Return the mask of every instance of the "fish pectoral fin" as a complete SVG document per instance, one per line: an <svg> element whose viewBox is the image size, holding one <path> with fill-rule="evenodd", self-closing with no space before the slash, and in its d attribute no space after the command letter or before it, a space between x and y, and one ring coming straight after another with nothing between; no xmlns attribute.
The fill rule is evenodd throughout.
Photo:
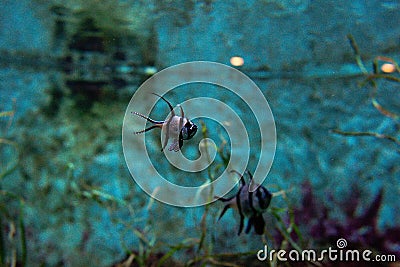
<svg viewBox="0 0 400 267"><path fill-rule="evenodd" d="M171 151L173 151L178 152L180 149L179 144L177 139L173 139L173 141L168 150Z"/></svg>

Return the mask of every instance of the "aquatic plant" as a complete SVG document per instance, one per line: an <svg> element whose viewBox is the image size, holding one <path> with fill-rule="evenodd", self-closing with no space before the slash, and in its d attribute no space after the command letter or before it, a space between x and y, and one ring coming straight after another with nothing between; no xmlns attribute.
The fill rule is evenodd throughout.
<svg viewBox="0 0 400 267"><path fill-rule="evenodd" d="M397 75L400 74L400 68L397 62L393 59L389 57L379 56L375 57L372 64L372 72L368 71L361 57L360 50L353 36L349 34L348 37L356 59L357 64L365 76L365 80L360 83L359 87L364 87L368 84L372 86L371 102L374 108L379 111L382 115L391 119L396 123L399 123L400 115L395 112L389 110L381 105L377 98L378 98L378 80L383 80L400 83L400 77ZM369 131L344 131L340 129L333 129L331 132L345 136L357 136L355 137L368 136L381 139L385 139L400 145L400 140L396 136Z"/></svg>
<svg viewBox="0 0 400 267"><path fill-rule="evenodd" d="M136 1L100 1L96 0L82 1L78 0L68 1L61 1L55 0L49 1L35 0L42 6L38 12L48 12L37 15L48 18L50 10L49 28L53 28L52 45L54 55L44 57L46 64L39 64L51 69L61 72L64 86L56 85L57 94L67 95L75 99L77 108L84 108L89 107L95 102L102 101L114 96L118 90L132 84L138 85L143 80L154 73L155 68L146 66L153 66L155 62L156 40L153 29L152 2ZM34 58L41 58L40 55L30 55ZM20 61L29 61L25 57Z"/></svg>
<svg viewBox="0 0 400 267"><path fill-rule="evenodd" d="M0 175L0 181L9 174L16 168L18 161L18 147L17 143L7 138L1 136L0 139L0 146L4 145L13 148L15 155L13 160L11 156L11 160L4 160L3 159L2 164L6 164L5 166L1 166ZM9 119L5 130L3 131L7 132L8 128L11 126L15 112L15 100L14 102L14 106L13 110L0 112L0 119L6 118L8 117Z"/></svg>
<svg viewBox="0 0 400 267"><path fill-rule="evenodd" d="M134 1L126 2L110 0L103 1L95 0L90 0L86 1L82 0L63 1L57 0L48 1L36 0L37 2L49 5L52 10L57 10L59 14L67 15L65 19L68 21L66 28L68 34L74 34L81 23L90 19L95 27L99 29L106 35L112 37L119 37L127 34L129 35L133 33L138 36L146 37L150 34L152 17L150 13L152 10L152 4L147 1Z"/></svg>
<svg viewBox="0 0 400 267"><path fill-rule="evenodd" d="M202 266L206 265L219 266L241 266L250 264L253 266L265 266L255 256L258 252L251 250L242 252L220 253L215 253L216 240L211 234L220 212L220 206L216 203L212 203L204 206L200 224L200 236L196 239L186 240L185 242L173 247L167 252L163 258L169 258L179 250L193 251L192 257L185 263L185 266ZM299 236L302 235L298 227L295 223L294 211L289 203L288 193L292 190L277 189L279 190L272 195L275 197L282 197L284 205L280 207L272 205L267 211L268 222L273 224L267 225L267 231L261 236L262 244L273 242L273 248L284 249L290 247L302 252L302 246L299 242L291 237L294 232ZM208 183L214 180L217 172L227 167L230 157L228 142L221 136L221 144L218 146L210 145L205 151L210 162L211 160L208 149L216 149L219 156L219 163L212 168L207 168L208 176L205 183ZM209 138L208 129L204 122L200 121L203 139ZM271 266L277 265L278 261L275 254L275 258L270 261ZM276 243L274 237L279 232L282 238ZM232 235L237 235L235 226L233 229ZM209 197L214 198L213 194L211 189ZM284 220L289 213L289 221ZM216 205L219 209L213 209ZM162 266L160 261L158 266ZM318 266L318 262L313 264Z"/></svg>
<svg viewBox="0 0 400 267"><path fill-rule="evenodd" d="M0 137L0 146L4 145L13 148L14 153L8 151L2 147L2 165L5 164L5 166L1 166L0 177L0 266L15 266L17 263L22 266L25 266L27 257L27 248L25 232L24 211L24 199L20 196L3 188L3 180L15 170L19 161L19 152L18 145L16 142L4 137ZM9 118L5 131L6 132L12 123L15 112L15 99L13 110L0 112L0 119Z"/></svg>
<svg viewBox="0 0 400 267"><path fill-rule="evenodd" d="M301 13L308 9L309 6L311 1L307 0L300 1L298 0L292 1L294 0L263 0L258 3L260 6L261 4L261 8L266 8L264 9L268 12L265 12L267 16L274 17L280 17L289 16L293 14Z"/></svg>
<svg viewBox="0 0 400 267"><path fill-rule="evenodd" d="M302 199L299 206L294 207L294 219L296 224L302 226L302 229L319 244L332 246L340 238L346 239L349 243L349 247L356 249L372 249L380 253L391 254L395 254L398 258L400 255L400 227L390 227L383 231L379 230L377 223L384 194L383 189L380 189L370 203L365 205L361 199L361 193L357 190L353 190L353 193L340 202L335 201L332 196L325 200L317 199L314 194L313 190L309 181L305 181L302 185ZM329 202L338 207L343 213L344 218L340 220L337 219L337 215L323 203ZM298 240L303 238L297 232L292 235L293 239ZM357 211L362 210L362 212Z"/></svg>
<svg viewBox="0 0 400 267"><path fill-rule="evenodd" d="M160 1L155 1L155 14L157 14L157 18L173 13L174 15L173 22L175 27L182 27L190 24L193 18L192 13L195 7L196 1L192 0L181 0L173 1L164 0Z"/></svg>
<svg viewBox="0 0 400 267"><path fill-rule="evenodd" d="M199 213L199 221L194 223L198 226L193 236L177 242L166 244L161 241L157 241L153 238L147 238L156 230L152 228L151 217L147 219L150 221L146 223L148 231L142 230L135 231L135 235L141 240L141 246L131 249L124 260L113 266L172 266L195 266L211 264L211 265L230 266L240 266L232 262L234 262L250 255L254 256L256 252L253 251L245 253L215 253L215 245L216 241L213 235L213 229L216 222L218 210L213 208L215 202L198 208ZM217 172L221 169L226 167L223 162L229 162L229 155L224 149L226 144L216 147L207 143L207 149L204 150L209 162L211 162L211 158L209 149L217 149L218 153L224 156L219 159L219 162L212 167L207 168L206 177L204 177L204 185L214 180ZM201 127L201 132L203 139L209 138L209 134L208 129L204 121L200 121ZM146 209L151 215L152 204L155 200L151 198ZM210 190L209 200L214 200L213 190ZM176 255L181 255L184 254L184 258L177 259Z"/></svg>
<svg viewBox="0 0 400 267"><path fill-rule="evenodd" d="M48 98L48 107L44 102L41 110L34 111L28 116L21 117L18 121L18 125L24 125L18 131L19 139L16 140L24 150L24 155L21 159L15 179L3 179L4 188L13 188L12 192L24 197L24 222L27 228L28 263L55 265L62 261L66 264L76 265L78 259L93 248L93 243L102 243L92 237L99 237L96 228L111 225L117 240L122 232L122 224L127 225L126 229L132 229L129 223L144 216L135 216L125 202L133 203L137 207L141 207L126 187L117 193L113 193L115 177L127 177L122 164L119 166L118 152L111 151L111 147L119 147L119 132L124 100L104 103L95 102L86 113L75 108L74 99L64 96L56 100ZM18 207L18 202L8 194L0 203L12 204L12 207ZM111 240L112 246L117 247L130 240L121 238L122 242ZM18 218L15 208L12 219ZM66 229L75 229L67 232Z"/></svg>

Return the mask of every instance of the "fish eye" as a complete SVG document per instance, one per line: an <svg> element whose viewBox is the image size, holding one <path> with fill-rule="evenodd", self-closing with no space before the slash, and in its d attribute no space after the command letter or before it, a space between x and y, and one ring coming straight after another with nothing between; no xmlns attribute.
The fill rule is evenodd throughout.
<svg viewBox="0 0 400 267"><path fill-rule="evenodd" d="M193 123L191 121L187 121L184 126L183 126L181 130L181 134L184 140L186 140L190 139L196 134L197 130L197 126Z"/></svg>
<svg viewBox="0 0 400 267"><path fill-rule="evenodd" d="M189 130L189 134L192 138L194 136L197 131L197 126L194 124L192 124Z"/></svg>

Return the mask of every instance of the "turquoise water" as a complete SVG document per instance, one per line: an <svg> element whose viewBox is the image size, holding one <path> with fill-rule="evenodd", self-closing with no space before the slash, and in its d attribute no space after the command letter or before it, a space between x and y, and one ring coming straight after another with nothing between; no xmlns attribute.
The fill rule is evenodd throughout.
<svg viewBox="0 0 400 267"><path fill-rule="evenodd" d="M371 250L373 255L400 255L399 156L399 70L384 74L380 67L386 63L399 62L399 3L394 1L259 1L40 1L2 1L0 49L0 130L1 173L0 180L0 266L112 266L123 261L129 266L218 265L233 266L283 264L276 259L265 263L256 258L257 252L268 245L268 249L296 250L338 248L337 239L346 239L348 249ZM144 82L160 70L189 61L213 61L232 67L230 60L234 55L244 58L244 65L233 67L246 74L257 86L271 109L276 129L276 149L271 168L262 185L275 195L268 210L262 214L266 222L265 233L261 236L253 233L237 235L240 223L238 210L230 210L218 221L224 204L218 201L195 208L174 207L151 198L132 177L124 156L122 134L125 113L145 111L158 98L146 91L140 105L127 108L130 100ZM225 88L203 83L192 83L176 87L164 96L175 106L181 102L187 116L200 128L192 139L183 141L182 154L193 160L200 157L199 147L215 154L215 159L209 167L199 172L184 171L173 166L161 151L160 130L156 129L141 135L129 136L134 144L144 142L148 156L154 167L166 180L179 185L196 187L208 183L236 166L226 166L232 144L227 130L240 128L225 117L226 109L217 110L219 121L200 117L212 108L206 103L184 103L199 97L210 97L229 105L245 125L250 147L242 140L236 140L243 156L249 151L246 168L254 173L258 164L265 166L269 162L259 162L262 142L273 145L263 139L258 128L268 117L257 120L252 109L259 110ZM170 110L159 100L148 116L158 120L164 120ZM147 170L142 163L142 151L132 150L133 173ZM155 196L159 191L155 173L136 177L151 185ZM131 132L143 129L144 120L132 116ZM215 145L200 145L205 136L212 139ZM179 200L184 196L171 192L170 197ZM237 185L226 197L235 195L239 189ZM250 89L245 86L238 91L248 94ZM252 104L261 99L255 93ZM158 90L165 90L162 80ZM241 81L229 81L240 86ZM165 151L175 157L175 151ZM326 256L323 265L331 260Z"/></svg>

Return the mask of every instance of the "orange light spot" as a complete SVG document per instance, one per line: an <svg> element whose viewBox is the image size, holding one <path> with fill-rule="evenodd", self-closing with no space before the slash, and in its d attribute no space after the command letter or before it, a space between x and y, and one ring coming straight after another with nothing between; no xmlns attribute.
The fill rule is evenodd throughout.
<svg viewBox="0 0 400 267"><path fill-rule="evenodd" d="M394 64L390 63L386 63L382 65L381 68L382 72L387 73L392 73L396 71L396 68Z"/></svg>
<svg viewBox="0 0 400 267"><path fill-rule="evenodd" d="M238 56L235 56L230 58L230 62L232 66L242 66L244 64L244 60L243 58Z"/></svg>

